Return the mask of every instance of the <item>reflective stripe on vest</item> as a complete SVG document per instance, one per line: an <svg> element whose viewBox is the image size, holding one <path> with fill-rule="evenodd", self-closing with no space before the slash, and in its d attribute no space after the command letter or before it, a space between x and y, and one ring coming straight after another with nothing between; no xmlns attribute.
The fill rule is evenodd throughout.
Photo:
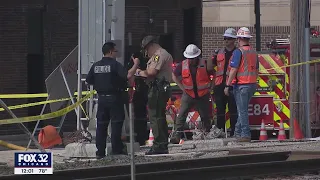
<svg viewBox="0 0 320 180"><path fill-rule="evenodd" d="M198 67L196 74L196 78L198 93L199 97L200 97L206 93L206 90L208 90L210 86L210 81L209 77L207 73L207 69L205 61L201 59L199 62ZM193 83L190 70L189 67L189 59L182 61L182 81L181 81L184 88L189 91L189 93L187 92L190 96L191 93L194 97L193 88ZM183 76L187 74L184 73L189 73L189 76L184 78Z"/></svg>
<svg viewBox="0 0 320 180"><path fill-rule="evenodd" d="M183 62L182 60L182 74L184 70L188 70L189 68L189 63L188 65L189 61L188 60L184 60ZM193 89L193 86L188 86L182 83L182 84L184 88L189 90Z"/></svg>
<svg viewBox="0 0 320 180"><path fill-rule="evenodd" d="M182 60L182 73L183 71L183 70L187 70L187 68L190 72L189 67L189 61L184 60L183 62ZM199 62L198 68L206 68L206 64L205 61L201 59ZM201 86L197 85L198 90L200 90L205 89L210 87L210 83L206 84L208 85L203 85ZM188 86L182 83L182 84L185 89L189 89L189 90L193 89L193 86Z"/></svg>
<svg viewBox="0 0 320 180"><path fill-rule="evenodd" d="M199 85L197 81L197 86L198 90L201 90L210 88L210 84L209 80L210 82L208 75L207 73L207 77L209 81L208 82L206 85ZM207 69L205 61L206 60L202 60L202 58L199 62L198 67L198 69L203 68L204 68L205 71L207 71ZM196 78L197 80L197 76L196 74ZM198 72L197 73L198 75Z"/></svg>
<svg viewBox="0 0 320 180"><path fill-rule="evenodd" d="M215 75L218 76L222 76L224 71L225 61L225 51L222 49L220 49L217 56L217 71ZM220 62L220 57L223 56L223 62L221 62L221 64L218 64L218 62Z"/></svg>
<svg viewBox="0 0 320 180"><path fill-rule="evenodd" d="M239 48L242 54L242 59L241 57L240 63L236 77L236 78L233 79L232 84L242 84L255 83L257 82L258 74L257 64L258 62L258 57L256 51L250 48L252 47L249 46L245 46Z"/></svg>
<svg viewBox="0 0 320 180"><path fill-rule="evenodd" d="M257 55L256 51L252 49L246 50L241 47L241 48L238 49L242 52L243 64L244 64L243 71L244 72L239 72L237 73L237 77L242 76L258 76L258 71L255 69L255 71L249 71L248 66L248 62L247 55L249 54L253 54ZM257 57L256 61L258 61L258 56L255 57ZM255 67L256 69L256 63L258 62L255 62Z"/></svg>

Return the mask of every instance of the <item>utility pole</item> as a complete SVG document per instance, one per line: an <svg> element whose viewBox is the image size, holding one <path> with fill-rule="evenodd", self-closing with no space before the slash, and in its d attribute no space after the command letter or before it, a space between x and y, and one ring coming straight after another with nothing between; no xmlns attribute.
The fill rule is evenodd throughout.
<svg viewBox="0 0 320 180"><path fill-rule="evenodd" d="M256 40L256 49L257 51L261 51L261 31L260 16L261 16L260 11L260 0L255 0L254 3L255 20L255 24Z"/></svg>
<svg viewBox="0 0 320 180"><path fill-rule="evenodd" d="M306 12L306 0L290 0L290 15L291 19L290 30L290 64L294 64L298 63L303 62L306 57L305 52L305 34L306 20L305 16ZM290 138L294 138L294 129L293 127L295 118L299 124L305 135L306 135L306 125L305 106L305 100L304 96L305 90L305 85L304 81L305 79L303 72L303 66L294 66L290 68L290 95L289 99L290 107Z"/></svg>

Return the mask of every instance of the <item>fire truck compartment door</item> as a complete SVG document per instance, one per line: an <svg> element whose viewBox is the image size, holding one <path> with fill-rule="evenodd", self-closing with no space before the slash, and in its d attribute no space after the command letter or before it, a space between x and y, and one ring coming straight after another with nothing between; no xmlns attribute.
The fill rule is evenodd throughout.
<svg viewBox="0 0 320 180"><path fill-rule="evenodd" d="M265 96L254 96L252 97L248 107L249 122L250 126L260 126L263 118L266 128L272 126L273 126L274 122L273 116L274 112L274 109L273 96L269 96L267 95Z"/></svg>
<svg viewBox="0 0 320 180"><path fill-rule="evenodd" d="M257 91L255 94L256 96L263 95L269 95L274 97L274 99L282 100L286 100L286 91L287 91L286 87L285 74L259 74L259 76L257 80L258 86Z"/></svg>

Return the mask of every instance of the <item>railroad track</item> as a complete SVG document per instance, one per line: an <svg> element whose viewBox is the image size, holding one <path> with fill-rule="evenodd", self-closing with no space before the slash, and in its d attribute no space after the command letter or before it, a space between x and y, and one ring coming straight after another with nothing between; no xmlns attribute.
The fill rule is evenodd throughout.
<svg viewBox="0 0 320 180"><path fill-rule="evenodd" d="M136 164L136 180L143 180L176 180L180 178L184 180L199 179L204 180L221 179L225 179L237 177L247 177L285 173L304 171L320 170L320 159L315 159L292 161L286 161L292 153L290 152L269 152L240 155L233 155L225 157L213 158L203 158L187 160L181 160L151 163ZM51 176L37 175L37 177L48 179L63 179L102 180L130 180L130 165L119 165L117 166L109 166L92 168L56 171ZM0 177L0 179L6 179L25 180L30 175L16 175L12 176Z"/></svg>

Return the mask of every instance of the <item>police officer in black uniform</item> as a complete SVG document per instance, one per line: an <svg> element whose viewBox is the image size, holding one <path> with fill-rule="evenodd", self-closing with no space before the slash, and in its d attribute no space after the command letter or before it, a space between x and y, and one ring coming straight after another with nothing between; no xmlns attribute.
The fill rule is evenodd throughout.
<svg viewBox="0 0 320 180"><path fill-rule="evenodd" d="M93 85L99 96L98 101L97 121L96 140L96 145L97 149L96 156L98 160L106 156L106 151L105 153L106 145L107 131L109 122L111 119L111 134L112 154L125 154L124 147L121 138L122 128L125 117L124 112L124 103L122 95L125 90L127 86L127 72L123 65L116 61L115 57L117 52L116 48L116 44L112 42L107 42L102 46L103 57L101 60L93 64L87 76L86 81L89 84Z"/></svg>
<svg viewBox="0 0 320 180"><path fill-rule="evenodd" d="M134 73L135 73L137 69L145 70L147 66L147 60L141 52L137 52L133 54L132 53L131 60L128 64L128 69L129 67L128 74L129 82L133 83L134 81L135 87L135 91L133 97L134 118L135 126L136 140L140 145L141 146L145 145L146 140L148 140L147 117L147 113L148 91L148 86L145 80L145 78L138 77L134 77Z"/></svg>

